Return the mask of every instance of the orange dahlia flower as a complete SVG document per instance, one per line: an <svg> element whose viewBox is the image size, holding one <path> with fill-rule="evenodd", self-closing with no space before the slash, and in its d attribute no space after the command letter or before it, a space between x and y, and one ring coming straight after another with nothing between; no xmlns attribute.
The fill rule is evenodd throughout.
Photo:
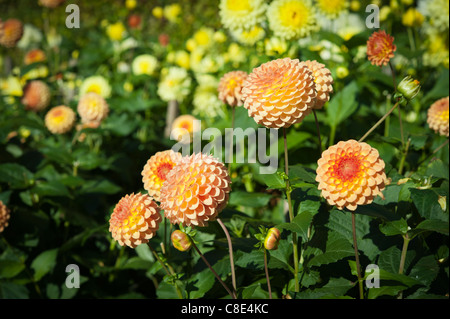
<svg viewBox="0 0 450 319"><path fill-rule="evenodd" d="M304 62L308 68L312 71L312 74L314 78L315 87L317 94L316 98L316 102L313 108L316 109L321 109L326 102L330 100L330 94L333 93L333 86L332 86L334 82L332 77L331 72L325 65L316 61L311 61L309 60Z"/></svg>
<svg viewBox="0 0 450 319"><path fill-rule="evenodd" d="M2 45L8 48L10 48L15 47L17 43L21 38L23 34L23 25L21 21L17 19L9 19L5 21L4 21L2 30L3 30L0 34L0 45Z"/></svg>
<svg viewBox="0 0 450 319"><path fill-rule="evenodd" d="M253 70L244 82L242 92L245 107L256 122L270 128L275 128L288 127L303 120L304 117L310 113L315 104L316 96L314 78L310 69L302 62L297 59L284 58L271 61L263 64Z"/></svg>
<svg viewBox="0 0 450 319"><path fill-rule="evenodd" d="M163 184L167 177L167 175L179 161L182 157L181 153L175 152L171 150L166 150L168 151L159 152L154 155L148 160L143 169L141 173L142 177L142 181L144 185L144 189L148 191L149 195L153 197L156 201L160 201L160 194L161 188Z"/></svg>
<svg viewBox="0 0 450 319"><path fill-rule="evenodd" d="M45 117L45 124L49 131L55 134L61 134L65 133L69 131L73 128L75 122L76 116L75 112L69 107L63 105L55 107L48 111Z"/></svg>
<svg viewBox="0 0 450 319"><path fill-rule="evenodd" d="M334 205L341 210L344 208L354 211L358 205L370 204L378 194L381 196L387 182L387 178L384 171L385 165L384 161L379 156L378 151L366 143L351 140L347 141L342 141L337 144L332 146L322 153L322 157L318 161L316 181L320 183L318 187L321 191L321 195L327 200L330 205Z"/></svg>
<svg viewBox="0 0 450 319"><path fill-rule="evenodd" d="M10 217L10 210L6 207L0 199L0 233L4 231L4 230L8 225L8 224Z"/></svg>
<svg viewBox="0 0 450 319"><path fill-rule="evenodd" d="M387 65L390 59L394 57L394 53L396 50L396 45L394 45L394 38L383 30L381 31L377 31L372 34L367 42L367 54L368 58L372 65L382 66L383 65Z"/></svg>
<svg viewBox="0 0 450 319"><path fill-rule="evenodd" d="M194 130L200 129L196 127L194 127L194 121L197 120L194 116L187 114L178 116L174 121L173 120L172 127L171 136L180 142L185 142L189 143L192 142ZM186 137L188 136L184 137L185 135L189 135L189 140L188 142Z"/></svg>
<svg viewBox="0 0 450 319"><path fill-rule="evenodd" d="M77 108L79 114L83 123L100 123L108 115L109 111L109 107L106 101L102 96L98 94L93 92L89 92L82 96L79 101Z"/></svg>
<svg viewBox="0 0 450 319"><path fill-rule="evenodd" d="M33 63L42 62L46 60L46 56L44 52L40 49L33 49L29 51L28 51L24 58L24 61L25 65L28 65Z"/></svg>
<svg viewBox="0 0 450 319"><path fill-rule="evenodd" d="M247 78L248 74L243 71L232 71L223 75L220 81L218 86L219 98L222 102L229 105L233 107L238 106L242 106L243 104L241 91L244 80Z"/></svg>
<svg viewBox="0 0 450 319"><path fill-rule="evenodd" d="M432 104L428 110L427 115L427 122L430 128L441 135L449 137L449 97L445 97L436 101Z"/></svg>
<svg viewBox="0 0 450 319"><path fill-rule="evenodd" d="M231 181L225 166L211 155L207 155L200 153L184 157L178 163L167 175L167 179L163 184L161 191L161 207L164 211L165 216L174 224L180 223L184 226L207 226L208 222L216 220L218 214L226 205L228 201Z"/></svg>
<svg viewBox="0 0 450 319"><path fill-rule="evenodd" d="M39 4L45 7L52 8L54 8L58 6L66 0L38 0Z"/></svg>
<svg viewBox="0 0 450 319"><path fill-rule="evenodd" d="M133 248L141 244L146 243L154 236L162 219L157 205L149 195L143 194L134 194L123 196L115 207L109 221L109 230L112 234L112 237L122 246L126 245Z"/></svg>
<svg viewBox="0 0 450 319"><path fill-rule="evenodd" d="M40 111L44 109L49 105L51 96L49 87L43 81L35 80L28 83L25 87L23 92L23 96L21 102L25 105L27 109L35 111Z"/></svg>

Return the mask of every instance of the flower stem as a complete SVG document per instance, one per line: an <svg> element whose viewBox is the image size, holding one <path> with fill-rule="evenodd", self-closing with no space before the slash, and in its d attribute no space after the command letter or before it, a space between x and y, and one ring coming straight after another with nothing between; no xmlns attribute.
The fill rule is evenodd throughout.
<svg viewBox="0 0 450 319"><path fill-rule="evenodd" d="M230 294L231 298L236 299L236 295L234 291L233 293L223 281L217 273L212 267L204 256L196 245L192 239L192 244L194 248L211 271L218 280L227 291Z"/></svg>
<svg viewBox="0 0 450 319"><path fill-rule="evenodd" d="M399 165L398 173L401 175L403 172L404 165L408 151L410 145L411 139L409 138L404 149L402 153L402 156Z"/></svg>
<svg viewBox="0 0 450 319"><path fill-rule="evenodd" d="M230 145L230 152L228 160L228 172L231 178L231 164L233 161L233 149L234 135L233 133L232 138ZM232 128L234 132L235 124L235 107L231 107L232 109Z"/></svg>
<svg viewBox="0 0 450 319"><path fill-rule="evenodd" d="M147 243L148 246L155 257L161 265L165 271L168 276L172 276L175 274L172 268L168 269L157 253L150 244L151 243ZM181 290L176 282L174 282L177 293L180 299L183 299L183 296Z"/></svg>
<svg viewBox="0 0 450 319"><path fill-rule="evenodd" d="M286 184L286 195L288 203L289 211L289 216L291 223L294 218L291 196L291 191L289 179L289 169L288 158L287 145L286 128L283 128L284 144L285 166L285 173L287 177ZM294 264L294 274L295 288L295 292L299 292L300 288L299 286L298 273L299 261L298 252L297 233L292 231L293 252Z"/></svg>
<svg viewBox="0 0 450 319"><path fill-rule="evenodd" d="M228 243L229 252L230 260L231 273L232 279L233 293L236 297L236 280L234 264L233 250L232 245L231 238L228 231L226 227L220 218L217 218L218 223L219 223L223 230L226 236Z"/></svg>
<svg viewBox="0 0 450 319"><path fill-rule="evenodd" d="M315 121L317 132L319 142L319 146L320 154L322 154L322 142L321 138L320 127L318 121L317 115L315 109L313 109L313 113L314 115Z"/></svg>
<svg viewBox="0 0 450 319"><path fill-rule="evenodd" d="M409 238L408 234L406 234L403 236L404 242L403 240L403 245L401 254L401 258L399 268L399 274L403 274L406 257L408 246L411 239ZM397 299L402 299L403 295L401 291L398 295Z"/></svg>
<svg viewBox="0 0 450 319"><path fill-rule="evenodd" d="M264 247L264 262L265 272L267 283L268 288L269 298L272 299L272 294L270 281L268 269L267 256L267 251Z"/></svg>
<svg viewBox="0 0 450 319"><path fill-rule="evenodd" d="M365 133L363 137L360 138L359 142L362 142L368 136L392 113L399 104L399 102L396 102L394 106L371 128Z"/></svg>
<svg viewBox="0 0 450 319"><path fill-rule="evenodd" d="M364 299L363 284L361 274L360 264L358 251L356 233L356 226L355 213L352 212L352 227L353 239L353 243L355 254L355 258L357 270L357 274L359 287L360 299Z"/></svg>
<svg viewBox="0 0 450 319"><path fill-rule="evenodd" d="M403 124L402 122L401 109L399 105L398 110L399 122L401 138L402 146L405 147L404 137ZM396 92L397 90L397 85L395 71L392 65L391 61L389 61L389 66L391 71L393 82L394 91ZM398 102L400 99L401 98L398 98Z"/></svg>

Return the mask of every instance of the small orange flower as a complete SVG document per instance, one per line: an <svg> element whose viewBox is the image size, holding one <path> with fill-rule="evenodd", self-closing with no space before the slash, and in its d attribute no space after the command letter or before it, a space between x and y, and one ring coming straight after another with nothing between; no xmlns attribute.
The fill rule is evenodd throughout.
<svg viewBox="0 0 450 319"><path fill-rule="evenodd" d="M61 134L65 133L69 131L73 128L75 122L76 116L75 112L69 107L62 105L60 106L54 107L46 114L45 119L45 124L49 131L55 134Z"/></svg>
<svg viewBox="0 0 450 319"><path fill-rule="evenodd" d="M318 188L322 191L321 195L327 200L330 205L334 205L341 210L344 208L354 211L358 205L363 205L370 204L378 194L381 196L387 182L387 178L384 171L385 165L384 161L379 156L378 151L366 143L351 140L347 141L342 141L337 144L332 146L322 153L322 157L318 160L318 164L316 180L319 184Z"/></svg>
<svg viewBox="0 0 450 319"><path fill-rule="evenodd" d="M21 38L23 34L23 25L21 21L17 19L8 19L3 23L2 32L0 32L0 45L2 45L8 48L10 48L15 47L17 43Z"/></svg>
<svg viewBox="0 0 450 319"><path fill-rule="evenodd" d="M428 110L427 115L427 122L430 128L441 135L449 137L449 97L445 97L436 101L432 104Z"/></svg>
<svg viewBox="0 0 450 319"><path fill-rule="evenodd" d="M153 197L156 201L160 201L160 194L161 188L168 174L182 157L181 153L175 152L171 150L166 150L168 151L159 152L154 155L148 160L143 169L141 173L142 177L142 181L144 184L144 189L148 191L149 195Z"/></svg>
<svg viewBox="0 0 450 319"><path fill-rule="evenodd" d="M24 93L21 101L26 107L26 109L34 111L40 111L44 109L49 105L50 101L50 90L46 83L39 80L35 80L30 82L26 85L24 89Z"/></svg>
<svg viewBox="0 0 450 319"><path fill-rule="evenodd" d="M42 62L46 60L46 56L44 52L40 49L33 49L29 51L28 51L24 58L24 63L25 65L29 65L33 63Z"/></svg>
<svg viewBox="0 0 450 319"><path fill-rule="evenodd" d="M177 141L189 144L192 140L194 131L200 129L194 126L194 121L197 120L194 116L187 114L185 115L180 115L173 121L172 126L171 136L177 140ZM187 135L189 135L189 139L187 139Z"/></svg>
<svg viewBox="0 0 450 319"><path fill-rule="evenodd" d="M222 102L229 105L233 107L238 106L242 106L243 104L242 96L241 92L243 83L246 78L247 78L248 74L243 71L232 71L223 75L220 81L218 86L219 98Z"/></svg>
<svg viewBox="0 0 450 319"><path fill-rule="evenodd" d="M288 127L303 120L305 116L309 114L314 106L316 97L314 78L310 69L302 62L297 59L284 58L271 61L263 64L257 68L248 76L243 85L242 93L244 100L244 106L248 111L249 115L253 117L256 122L270 128L275 128Z"/></svg>
<svg viewBox="0 0 450 319"><path fill-rule="evenodd" d="M58 6L66 0L39 0L39 4L45 7L52 8L54 8Z"/></svg>
<svg viewBox="0 0 450 319"><path fill-rule="evenodd" d="M317 94L316 98L316 102L313 108L316 109L321 109L326 102L330 100L330 94L333 93L333 86L332 86L334 82L330 70L326 68L324 64L320 63L315 60L311 61L309 60L304 62L306 65L312 72L314 79L315 86Z"/></svg>
<svg viewBox="0 0 450 319"><path fill-rule="evenodd" d="M108 115L109 111L109 107L106 101L103 97L98 94L93 92L89 92L82 96L79 101L77 108L79 114L83 123L100 123Z"/></svg>
<svg viewBox="0 0 450 319"><path fill-rule="evenodd" d="M2 201L0 199L0 233L4 231L4 229L8 226L10 217L10 211Z"/></svg>
<svg viewBox="0 0 450 319"><path fill-rule="evenodd" d="M390 59L394 57L394 53L396 50L396 45L394 45L394 38L382 30L373 33L367 42L367 55L370 62L374 65L380 66L387 65Z"/></svg>
<svg viewBox="0 0 450 319"><path fill-rule="evenodd" d="M181 224L184 226L207 226L208 222L216 220L218 214L226 205L228 201L231 181L225 166L211 155L207 155L200 153L189 156L183 157L174 168L167 175L167 179L163 184L161 191L161 207L164 211L165 217L169 219L172 224Z"/></svg>
<svg viewBox="0 0 450 319"><path fill-rule="evenodd" d="M157 205L149 195L143 194L134 194L123 196L115 207L109 221L109 231L112 233L112 237L122 246L126 245L133 248L141 244L146 243L154 236L159 228L159 225L162 219Z"/></svg>

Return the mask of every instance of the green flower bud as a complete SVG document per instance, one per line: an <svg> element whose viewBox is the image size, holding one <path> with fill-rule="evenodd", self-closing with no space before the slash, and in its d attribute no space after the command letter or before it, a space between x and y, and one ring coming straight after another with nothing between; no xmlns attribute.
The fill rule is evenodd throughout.
<svg viewBox="0 0 450 319"><path fill-rule="evenodd" d="M406 76L398 85L397 88L397 93L395 94L395 98L402 98L402 100L410 101L411 100L417 95L421 88L420 83L418 80L414 79L410 76Z"/></svg>
<svg viewBox="0 0 450 319"><path fill-rule="evenodd" d="M268 231L264 241L264 245L265 249L270 250L276 250L278 247L280 239L280 230L276 228L270 228Z"/></svg>
<svg viewBox="0 0 450 319"><path fill-rule="evenodd" d="M179 230L175 230L171 235L171 240L173 245L177 250L182 251L187 251L191 248L192 244L192 241L190 237L185 233Z"/></svg>

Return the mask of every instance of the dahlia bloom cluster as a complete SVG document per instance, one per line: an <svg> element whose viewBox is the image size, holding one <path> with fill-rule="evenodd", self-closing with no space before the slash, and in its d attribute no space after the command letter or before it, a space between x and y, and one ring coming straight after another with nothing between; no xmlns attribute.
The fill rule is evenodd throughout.
<svg viewBox="0 0 450 319"><path fill-rule="evenodd" d="M178 153L168 150L154 154L146 163L141 173L144 187L148 194L128 195L122 198L116 206L110 218L110 230L114 239L121 245L126 245L133 248L140 244L148 242L155 234L161 221L160 210L164 210L164 216L173 224L181 224L185 226L207 226L208 222L216 220L218 214L226 206L229 196L231 180L224 165L212 156L200 153L183 157Z"/></svg>
<svg viewBox="0 0 450 319"><path fill-rule="evenodd" d="M321 108L325 102L329 100L329 96L333 92L331 72L322 64L315 61L311 61L301 62L297 59L284 58L271 61L263 64L252 71L243 83L242 93L242 97L244 101L244 107L248 110L249 116L253 117L256 122L270 128L287 128L296 123L300 122L315 108Z"/></svg>

